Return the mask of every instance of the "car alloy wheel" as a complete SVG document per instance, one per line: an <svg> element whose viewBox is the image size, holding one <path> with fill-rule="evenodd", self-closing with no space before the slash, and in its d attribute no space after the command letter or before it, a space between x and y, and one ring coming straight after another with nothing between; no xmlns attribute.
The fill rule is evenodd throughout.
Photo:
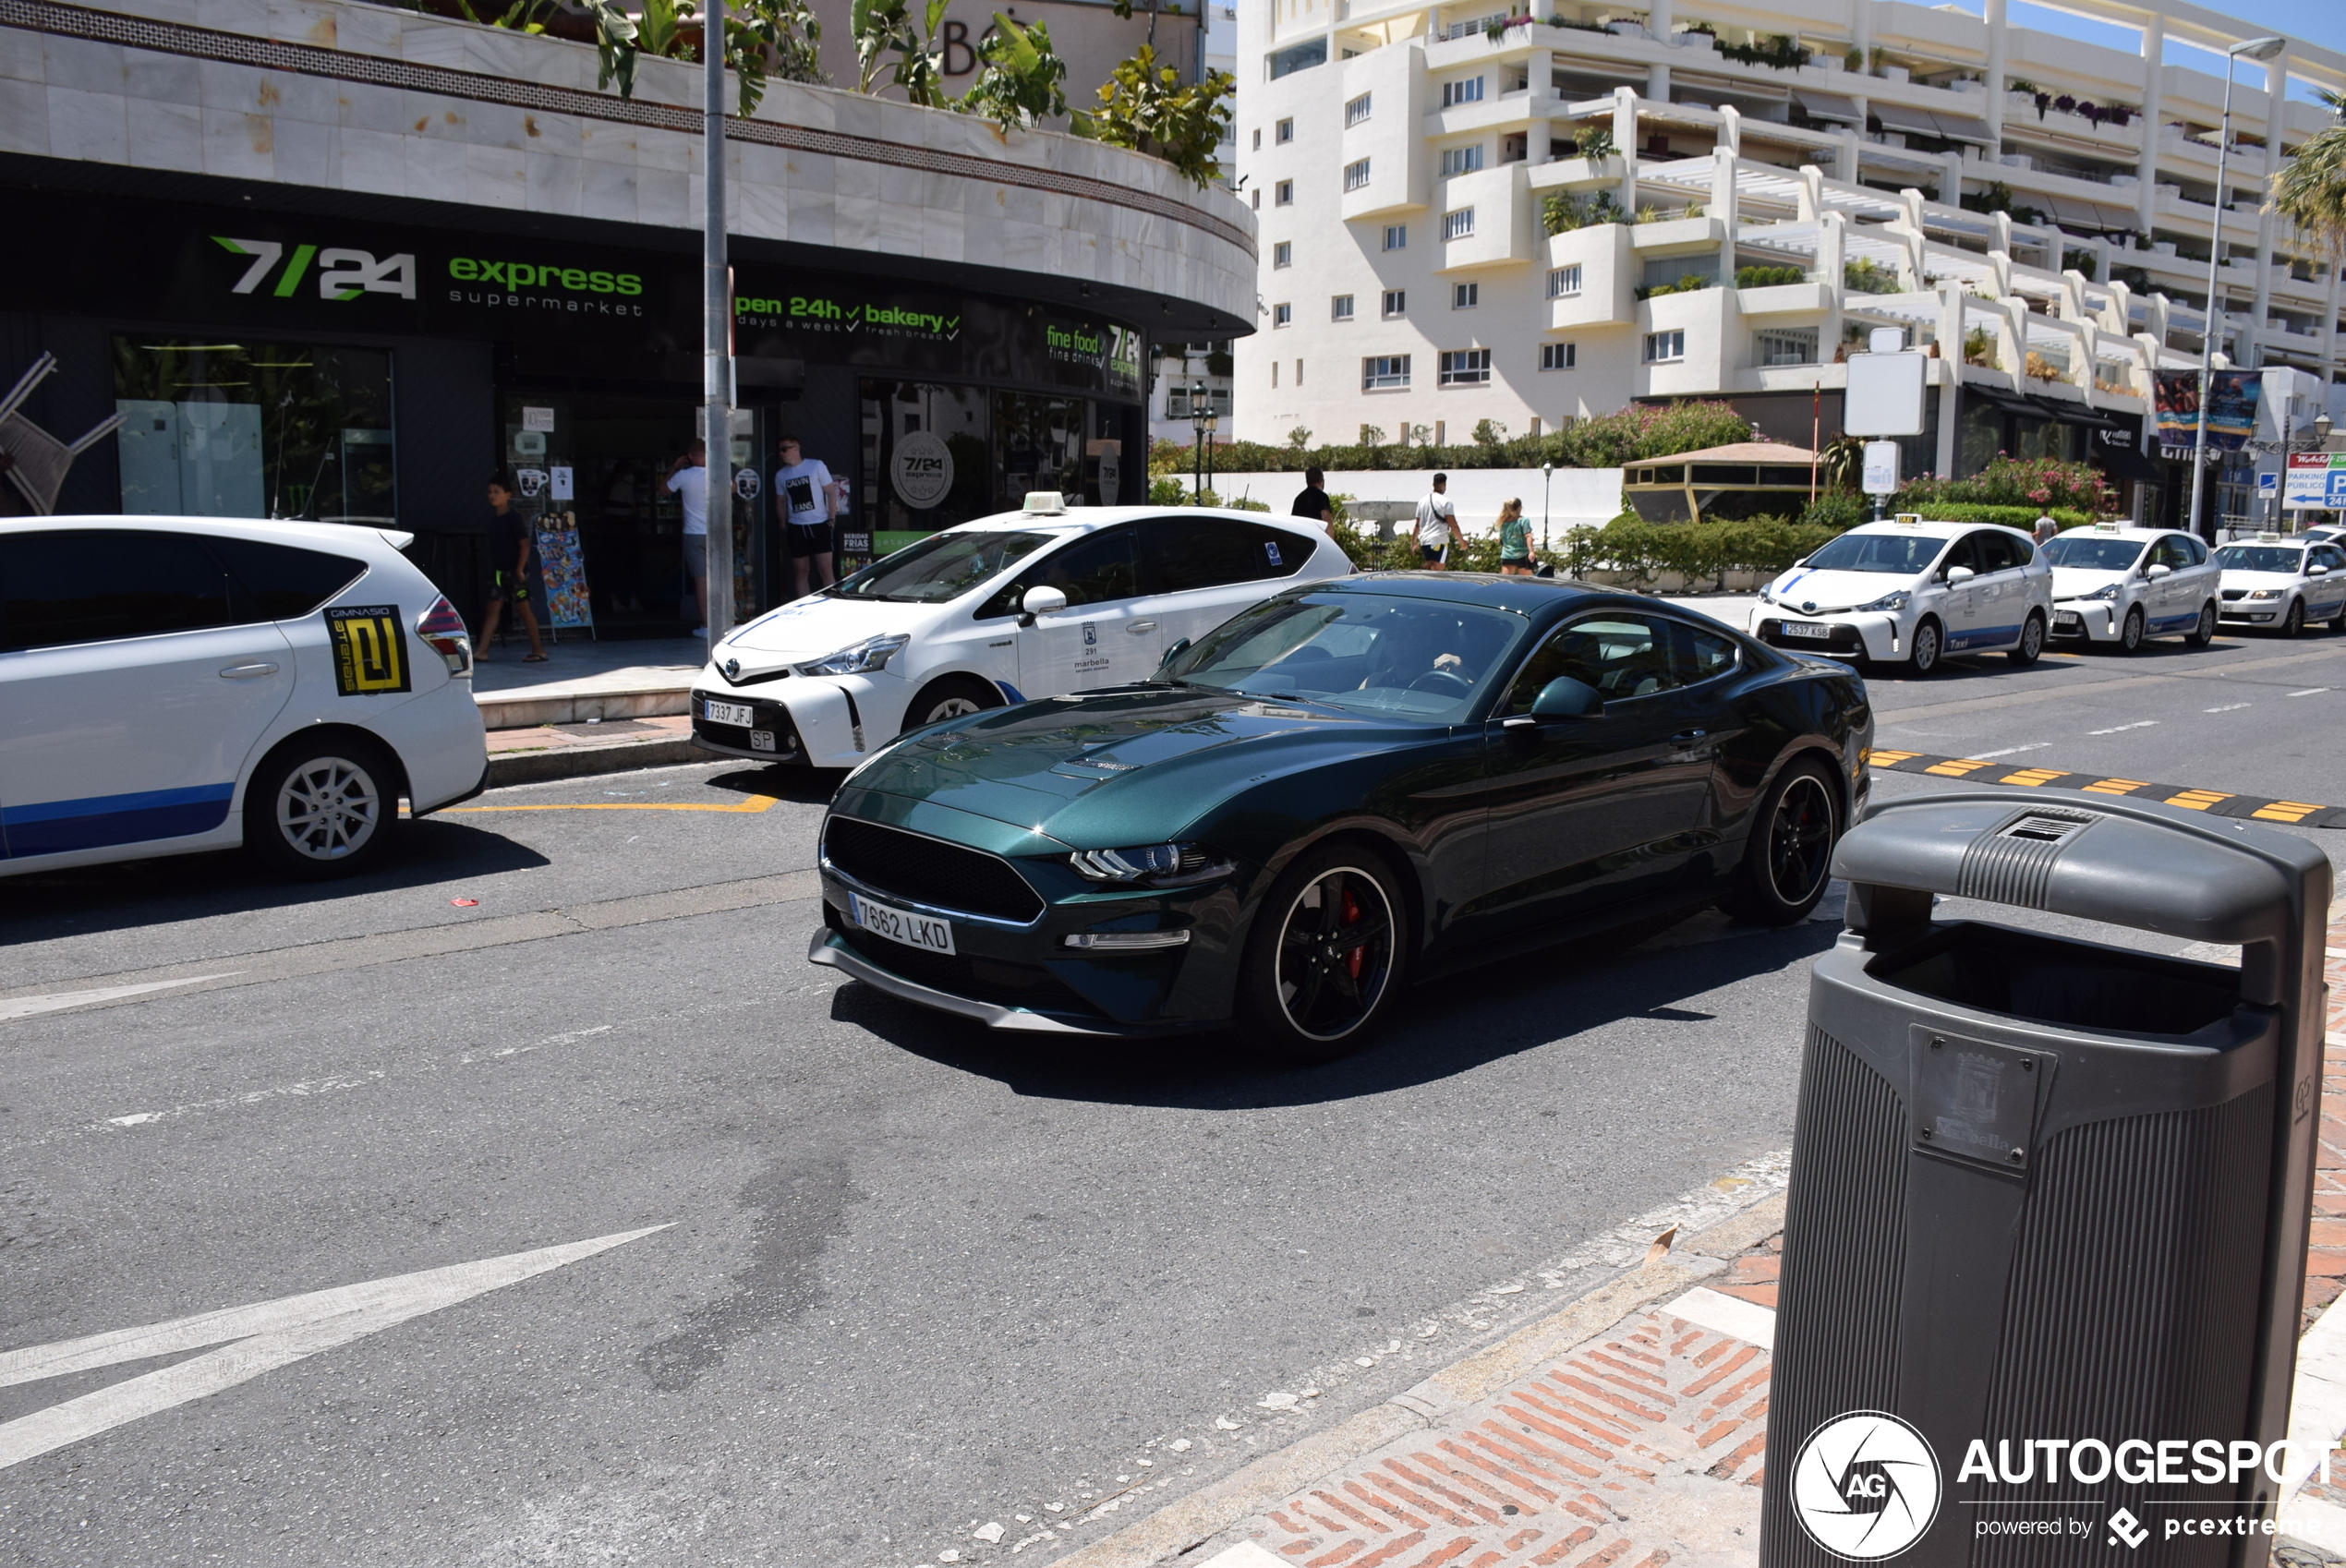
<svg viewBox="0 0 2346 1568"><path fill-rule="evenodd" d="M2122 650L2129 655L2137 652L2143 644L2145 633L2145 618L2140 607L2129 610L2122 624L2119 640Z"/></svg>
<svg viewBox="0 0 2346 1568"><path fill-rule="evenodd" d="M2026 618L2020 641L2015 647L2008 651L2008 657L2013 663L2025 666L2035 663L2042 654L2046 635L2044 621L2041 616L2032 611Z"/></svg>
<svg viewBox="0 0 2346 1568"><path fill-rule="evenodd" d="M1832 859L1841 833L1841 802L1833 783L1819 761L1805 757L1787 766L1760 802L1725 908L1735 917L1760 924L1787 925L1805 918L1820 899L1830 879Z"/></svg>
<svg viewBox="0 0 2346 1568"><path fill-rule="evenodd" d="M401 826L397 812L400 790L396 764L388 754L360 737L346 733L320 735L286 743L256 768L245 790L243 838L247 850L279 874L308 879L348 874L377 863Z"/></svg>
<svg viewBox="0 0 2346 1568"><path fill-rule="evenodd" d="M2195 647L2206 647L2212 643L2217 628L2218 613L2213 601L2204 603L2194 630L2186 639Z"/></svg>
<svg viewBox="0 0 2346 1568"><path fill-rule="evenodd" d="M386 806L381 792L370 772L360 764L338 755L313 757L290 772L278 788L272 815L286 846L300 858L325 864L361 855L378 831Z"/></svg>
<svg viewBox="0 0 2346 1568"><path fill-rule="evenodd" d="M1373 1014L1390 979L1396 923L1390 900L1377 880L1357 866L1346 865L1330 869L1311 880L1291 902L1281 927L1275 983L1279 1003L1292 1029L1313 1042L1334 1043L1357 1031Z"/></svg>
<svg viewBox="0 0 2346 1568"><path fill-rule="evenodd" d="M973 677L956 675L934 681L919 692L906 710L902 730L906 732L1002 706L1001 698L991 687Z"/></svg>
<svg viewBox="0 0 2346 1568"><path fill-rule="evenodd" d="M1928 676L1939 667L1941 645L1941 634L1937 621L1926 619L1917 625L1911 640L1910 664L1916 676Z"/></svg>
<svg viewBox="0 0 2346 1568"><path fill-rule="evenodd" d="M2292 599L2280 628L2281 636L2294 639L2303 633L2304 620L2304 605L2302 599Z"/></svg>

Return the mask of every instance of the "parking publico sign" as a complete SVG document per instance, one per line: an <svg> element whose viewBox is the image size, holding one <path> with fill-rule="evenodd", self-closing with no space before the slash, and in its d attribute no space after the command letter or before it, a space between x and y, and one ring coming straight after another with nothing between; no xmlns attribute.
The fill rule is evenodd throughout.
<svg viewBox="0 0 2346 1568"><path fill-rule="evenodd" d="M1933 1453L1918 1431L1899 1417L1880 1412L1858 1411L1837 1417L1819 1427L1806 1441L1796 1462L1791 1486L1794 1512L1805 1532L1828 1552L1846 1560L1867 1562L1893 1558L1921 1539L1937 1515L1941 1495L1941 1471Z"/></svg>
<svg viewBox="0 0 2346 1568"><path fill-rule="evenodd" d="M2282 506L2293 509L2332 510L2346 509L2346 454L2315 453L2291 453L2282 496Z"/></svg>

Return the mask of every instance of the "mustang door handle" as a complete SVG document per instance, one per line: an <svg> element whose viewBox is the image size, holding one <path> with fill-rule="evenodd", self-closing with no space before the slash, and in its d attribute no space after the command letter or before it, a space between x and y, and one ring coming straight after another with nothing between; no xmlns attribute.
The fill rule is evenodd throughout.
<svg viewBox="0 0 2346 1568"><path fill-rule="evenodd" d="M1128 624L1128 632L1132 634L1143 634L1157 630L1157 622L1151 621L1139 621Z"/></svg>
<svg viewBox="0 0 2346 1568"><path fill-rule="evenodd" d="M1692 729L1676 733L1672 738L1673 742L1681 744L1704 739L1709 732L1702 729Z"/></svg>
<svg viewBox="0 0 2346 1568"><path fill-rule="evenodd" d="M238 680L251 679L276 673L280 668L277 663L267 661L256 661L222 668L218 672L223 679Z"/></svg>

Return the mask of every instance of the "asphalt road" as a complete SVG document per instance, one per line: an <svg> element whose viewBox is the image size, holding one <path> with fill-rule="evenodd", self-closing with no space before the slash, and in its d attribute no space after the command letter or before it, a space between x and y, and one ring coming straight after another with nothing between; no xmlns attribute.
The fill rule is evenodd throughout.
<svg viewBox="0 0 2346 1568"><path fill-rule="evenodd" d="M803 961L817 907L804 895L824 781L719 764L499 792L479 811L418 824L398 865L365 881L290 893L222 857L0 881L1 998L169 981L157 989L0 1023L0 1557L12 1563L748 1563L866 1568L1010 1561L1010 1547L1124 1491L1120 1512L1026 1547L1041 1562L1262 1451L1399 1389L1614 1267L1614 1230L1724 1178L1763 1181L1788 1140L1808 959L1832 941L1832 921L1759 933L1705 915L1637 947L1546 955L1421 991L1367 1055L1317 1071L1267 1071L1238 1041L1063 1044L1004 1038L905 1007ZM2049 658L2033 669L1961 659L1927 682L1876 677L1881 743L2328 802L2346 790L2346 638ZM425 1285L388 1286L346 1338L282 1365L181 1403L173 1393L243 1370L197 1333L115 1347L53 1377L8 1351L661 1226L493 1289L467 1274L430 1310ZM155 1411L11 1464L8 1446L83 1411L96 1423L144 1390ZM1884 796L1945 788L1936 779L1880 775ZM2340 862L2346 833L2305 833Z"/></svg>

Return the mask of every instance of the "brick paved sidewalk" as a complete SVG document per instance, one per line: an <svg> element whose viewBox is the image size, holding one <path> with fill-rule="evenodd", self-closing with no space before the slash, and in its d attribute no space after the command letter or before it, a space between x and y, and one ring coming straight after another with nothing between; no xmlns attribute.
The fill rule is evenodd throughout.
<svg viewBox="0 0 2346 1568"><path fill-rule="evenodd" d="M1746 1568L1756 1562L1771 1357L1765 1346L1775 1308L1781 1232L1740 1250L1704 1286L1630 1318L1496 1394L1357 1460L1219 1538L1199 1568ZM2324 1113L2304 1309L2308 1326L2346 1288L2346 1049L2325 1062ZM2346 914L2328 933L2328 1043L2346 1047ZM2308 1496L2346 1504L2346 1492L2315 1486Z"/></svg>

